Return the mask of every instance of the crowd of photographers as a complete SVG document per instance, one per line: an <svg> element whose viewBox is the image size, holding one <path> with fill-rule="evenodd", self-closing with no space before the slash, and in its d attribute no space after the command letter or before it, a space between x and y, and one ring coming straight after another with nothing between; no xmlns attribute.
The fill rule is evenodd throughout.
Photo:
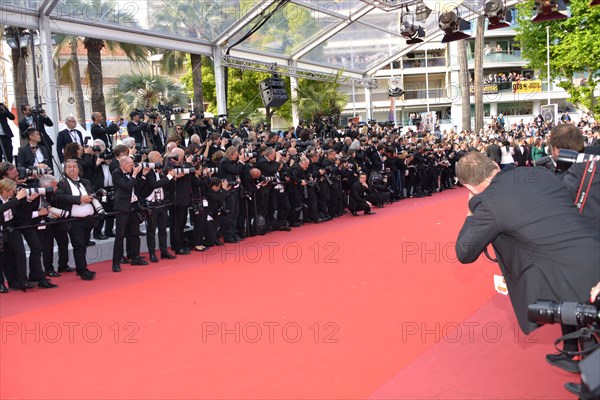
<svg viewBox="0 0 600 400"><path fill-rule="evenodd" d="M373 210L407 197L417 198L455 187L454 165L468 151L488 152L494 142L511 140L513 148L530 139L543 140L547 129L538 129L534 136L522 129L486 128L486 132L446 132L418 130L401 133L392 123L349 124L341 130L337 128L333 118L322 118L282 132L272 132L262 125L254 126L246 119L236 128L223 115L217 120L193 113L185 125L169 125L171 109L133 111L128 122L118 118L106 125L101 113L92 113L91 139L75 129L76 121L70 117L65 122L68 127L56 136L61 163L52 158L52 146L38 130L52 123L44 114L22 126L22 136L26 142L19 148L16 163L5 161L0 167L1 271L11 288L22 289L56 286L48 279L73 270L69 265L68 242L72 243L75 271L84 280L94 279L95 275L86 265L86 248L98 240L115 237L112 270L119 273L122 264L143 265L188 254L277 230L287 231L307 223L322 223L349 213L374 214ZM150 260L140 256L140 239L145 234ZM58 246L58 265L53 265L54 241ZM23 239L27 242L31 254L26 261ZM126 124L128 135L121 138L120 127ZM529 155L523 166L533 164ZM594 134L598 135L597 123L593 122ZM167 227L170 231L170 243L167 243ZM139 228L145 222L145 233Z"/></svg>

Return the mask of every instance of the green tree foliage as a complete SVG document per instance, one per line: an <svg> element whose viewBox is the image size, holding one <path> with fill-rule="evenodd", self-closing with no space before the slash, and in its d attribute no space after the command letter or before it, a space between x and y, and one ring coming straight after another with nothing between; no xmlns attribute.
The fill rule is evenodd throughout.
<svg viewBox="0 0 600 400"><path fill-rule="evenodd" d="M589 0L570 0L570 18L539 23L533 23L530 19L533 13L534 0L528 0L517 5L518 16L517 39L521 43L523 57L529 61L529 66L540 71L541 77L546 79L546 26L550 25L550 60L551 78L560 80L559 86L565 89L570 95L569 101L584 109L589 111L596 117L600 116L600 105L594 94L594 89L600 88L600 7L590 7ZM586 78L582 80L575 81L576 78Z"/></svg>
<svg viewBox="0 0 600 400"><path fill-rule="evenodd" d="M299 80L297 88L297 98L294 100L298 108L299 117L309 121L325 116L339 115L346 105L348 101L347 96L339 91L339 84L337 81L341 74L341 71L336 78L326 82L307 80Z"/></svg>
<svg viewBox="0 0 600 400"><path fill-rule="evenodd" d="M119 77L117 84L111 90L109 96L109 105L121 115L126 115L135 109L143 109L157 106L159 102L165 105L176 105L186 104L187 100L187 95L184 87L171 81L169 77L144 74L127 74Z"/></svg>
<svg viewBox="0 0 600 400"><path fill-rule="evenodd" d="M253 123L264 122L267 120L267 115L261 111L264 107L259 91L259 82L269 77L271 75L266 73L253 71L243 71L238 69L228 68L228 119L237 126L245 118L250 118ZM202 68L202 87L204 95L204 101L208 104L207 111L217 115L217 107L216 84L212 60L204 56ZM270 115L276 114L291 123L291 104L289 101L281 107L277 109L269 109ZM188 72L183 76L182 81L186 88L189 94L193 93L193 89L192 74L189 68ZM289 93L289 78L285 78L288 95Z"/></svg>

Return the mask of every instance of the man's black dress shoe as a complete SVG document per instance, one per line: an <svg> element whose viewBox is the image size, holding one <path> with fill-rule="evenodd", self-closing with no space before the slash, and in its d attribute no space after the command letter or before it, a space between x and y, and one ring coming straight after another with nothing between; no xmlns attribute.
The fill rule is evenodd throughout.
<svg viewBox="0 0 600 400"><path fill-rule="evenodd" d="M44 274L48 277L59 277L62 275L54 271L49 271L51 272L47 272Z"/></svg>
<svg viewBox="0 0 600 400"><path fill-rule="evenodd" d="M178 258L176 256L172 254L167 251L163 252L161 252L161 259L174 259Z"/></svg>
<svg viewBox="0 0 600 400"><path fill-rule="evenodd" d="M131 261L127 258L126 257L122 257L120 261L118 262L121 264L130 264Z"/></svg>
<svg viewBox="0 0 600 400"><path fill-rule="evenodd" d="M93 235L94 239L99 240L104 240L108 239L108 236L106 236L102 234L96 234L98 235Z"/></svg>
<svg viewBox="0 0 600 400"><path fill-rule="evenodd" d="M42 280L38 282L37 285L40 288L44 288L46 289L51 288L55 288L59 286L55 284L54 284L47 280Z"/></svg>
<svg viewBox="0 0 600 400"><path fill-rule="evenodd" d="M5 283L1 283L0 286L0 293L7 293L8 291L7 287L3 284Z"/></svg>
<svg viewBox="0 0 600 400"><path fill-rule="evenodd" d="M183 250L179 250L174 253L177 255L189 255L190 253L190 251L185 249L181 249Z"/></svg>
<svg viewBox="0 0 600 400"><path fill-rule="evenodd" d="M96 244L95 242L90 240L86 245L88 247L95 246Z"/></svg>
<svg viewBox="0 0 600 400"><path fill-rule="evenodd" d="M215 243L215 245L220 246L224 246L223 242L222 242L218 240L216 240Z"/></svg>
<svg viewBox="0 0 600 400"><path fill-rule="evenodd" d="M112 271L115 272L121 272L121 268L119 263L114 263L112 266Z"/></svg>
<svg viewBox="0 0 600 400"><path fill-rule="evenodd" d="M579 396L581 393L582 387L581 383L578 383L568 382L564 384L565 389L571 393L577 396Z"/></svg>
<svg viewBox="0 0 600 400"><path fill-rule="evenodd" d="M73 272L76 271L72 268L68 266L64 267L59 267L58 270L59 274L61 272L70 273L68 272Z"/></svg>
<svg viewBox="0 0 600 400"><path fill-rule="evenodd" d="M151 254L149 258L150 261L154 263L158 263L159 261L159 260L155 254Z"/></svg>
<svg viewBox="0 0 600 400"><path fill-rule="evenodd" d="M138 256L138 257L133 258L131 261L131 265L134 266L141 266L148 265L149 263L141 257Z"/></svg>

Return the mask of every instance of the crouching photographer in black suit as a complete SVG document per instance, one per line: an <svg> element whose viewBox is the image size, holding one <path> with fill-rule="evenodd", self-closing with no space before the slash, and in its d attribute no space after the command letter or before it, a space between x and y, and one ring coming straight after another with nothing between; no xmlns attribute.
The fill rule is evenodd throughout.
<svg viewBox="0 0 600 400"><path fill-rule="evenodd" d="M80 178L80 169L78 161L74 159L70 159L65 162L64 172L66 177L58 182L56 196L56 204L58 208L67 211L70 217L75 219L68 222L68 233L73 249L73 254L75 262L77 275L83 280L92 280L95 276L95 272L88 269L87 265L86 254L87 244L89 240L94 221L91 217L96 213L104 213L104 211L98 202L94 202L93 191L91 183L84 179Z"/></svg>

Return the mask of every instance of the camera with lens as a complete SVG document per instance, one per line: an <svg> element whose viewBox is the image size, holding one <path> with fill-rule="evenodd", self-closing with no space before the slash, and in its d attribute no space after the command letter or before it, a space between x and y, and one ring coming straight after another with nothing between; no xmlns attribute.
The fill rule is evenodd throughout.
<svg viewBox="0 0 600 400"><path fill-rule="evenodd" d="M142 168L158 169L162 169L163 167L164 166L160 163L155 163L145 162L141 162Z"/></svg>
<svg viewBox="0 0 600 400"><path fill-rule="evenodd" d="M224 127L227 125L228 121L228 114L219 114L218 117L218 126L223 127Z"/></svg>
<svg viewBox="0 0 600 400"><path fill-rule="evenodd" d="M101 203L98 199L97 197L97 193L91 195L92 199L92 204L97 214L102 215L106 214L106 212L103 207ZM99 189L102 190L104 189Z"/></svg>
<svg viewBox="0 0 600 400"><path fill-rule="evenodd" d="M196 169L194 168L174 168L176 174L182 174L186 175L195 173Z"/></svg>
<svg viewBox="0 0 600 400"><path fill-rule="evenodd" d="M229 215L229 213L227 209L226 209L224 205L221 205L217 210L217 215L221 216L225 216Z"/></svg>
<svg viewBox="0 0 600 400"><path fill-rule="evenodd" d="M192 111L190 113L190 118L194 117L195 115L196 119L200 120L204 119L204 112L196 113Z"/></svg>
<svg viewBox="0 0 600 400"><path fill-rule="evenodd" d="M219 170L219 168L214 167L212 168L205 168L204 170L205 174L218 174Z"/></svg>
<svg viewBox="0 0 600 400"><path fill-rule="evenodd" d="M69 218L71 213L65 210L53 207L50 207L49 211L48 216L49 219L62 218ZM54 215L58 215L55 218Z"/></svg>
<svg viewBox="0 0 600 400"><path fill-rule="evenodd" d="M24 179L36 176L40 176L46 174L51 173L52 170L49 168L33 168L17 167L18 173L18 179Z"/></svg>
<svg viewBox="0 0 600 400"><path fill-rule="evenodd" d="M204 155L202 154L195 154L197 155L193 155L192 159L192 163L196 163L200 162L204 160Z"/></svg>
<svg viewBox="0 0 600 400"><path fill-rule="evenodd" d="M275 179L275 177L273 176L267 176L261 175L258 180L262 183L272 183Z"/></svg>
<svg viewBox="0 0 600 400"><path fill-rule="evenodd" d="M246 157L250 159L255 158L257 158L259 156L258 152L245 152L245 150L242 154Z"/></svg>
<svg viewBox="0 0 600 400"><path fill-rule="evenodd" d="M105 149L102 153L98 154L98 158L100 158L106 160L114 158L114 154L111 150L107 149Z"/></svg>
<svg viewBox="0 0 600 400"><path fill-rule="evenodd" d="M280 155L284 157L287 156L287 149L283 149L278 151Z"/></svg>
<svg viewBox="0 0 600 400"><path fill-rule="evenodd" d="M49 193L53 193L55 189L51 186L49 187L40 187L26 188L27 196L30 196L36 193L40 195L45 195Z"/></svg>
<svg viewBox="0 0 600 400"><path fill-rule="evenodd" d="M551 300L537 300L532 304L528 306L528 320L539 325L548 324L560 323L564 325L568 325L580 327L588 326L594 324L600 324L600 295L593 304L588 303L562 302L559 303Z"/></svg>

